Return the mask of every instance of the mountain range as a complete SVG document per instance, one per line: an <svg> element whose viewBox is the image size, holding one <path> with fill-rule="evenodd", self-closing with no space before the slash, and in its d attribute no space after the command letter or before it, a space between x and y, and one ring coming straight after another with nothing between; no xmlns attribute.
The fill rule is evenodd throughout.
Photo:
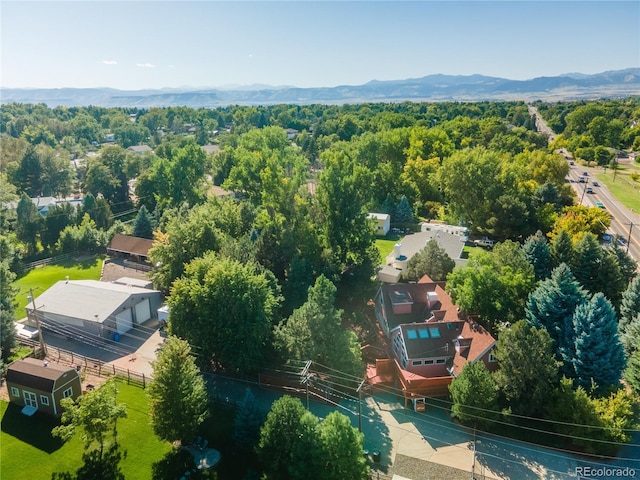
<svg viewBox="0 0 640 480"><path fill-rule="evenodd" d="M424 101L439 102L449 101L534 100L555 101L640 95L640 67L588 75L575 73L551 77L539 77L528 80L513 80L476 74L467 76L438 74L412 79L385 81L374 80L362 85L350 85L306 88L258 85L250 87L147 89L131 91L106 88L0 88L0 103L44 103L50 107L67 106L137 107L141 108L179 106L195 108L212 108L230 105L311 104L338 104L372 102Z"/></svg>

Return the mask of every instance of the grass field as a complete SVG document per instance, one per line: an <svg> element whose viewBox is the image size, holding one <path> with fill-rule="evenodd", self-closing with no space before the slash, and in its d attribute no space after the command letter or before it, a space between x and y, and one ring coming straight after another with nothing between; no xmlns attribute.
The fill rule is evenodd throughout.
<svg viewBox="0 0 640 480"><path fill-rule="evenodd" d="M0 434L0 444L2 448L2 461L1 478L19 480L50 479L54 472L69 472L74 474L82 464L83 445L78 435L65 444L52 437L50 431L58 423L55 419L37 414L32 417L22 416L19 408L2 401L0 405L0 414L2 418L2 430ZM118 439L121 451L126 453L120 463L121 470L127 480L148 480L156 476L152 474L153 464L162 462L172 449L171 444L159 440L152 431L149 420L147 396L141 388L118 383L118 401L127 405L128 418L118 421Z"/></svg>
<svg viewBox="0 0 640 480"><path fill-rule="evenodd" d="M615 182L613 180L613 173L609 171L606 173L600 173L596 175L597 179L602 183L606 185L613 195L627 208L636 212L640 212L640 182L633 181L629 175L625 173L617 172Z"/></svg>
<svg viewBox="0 0 640 480"><path fill-rule="evenodd" d="M397 236L395 237L387 236L385 237L376 239L376 246L380 254L380 261L384 263L385 258L393 251L395 244L401 241L401 237Z"/></svg>
<svg viewBox="0 0 640 480"><path fill-rule="evenodd" d="M100 255L93 258L81 261L74 261L72 260L55 265L51 265L31 270L25 275L15 281L14 284L20 289L16 299L18 306L15 312L15 319L20 319L25 317L25 307L27 303L30 290L32 288L34 292L34 296L37 297L58 281L63 280L68 276L70 280L83 280L88 279L99 280L100 278L104 256Z"/></svg>

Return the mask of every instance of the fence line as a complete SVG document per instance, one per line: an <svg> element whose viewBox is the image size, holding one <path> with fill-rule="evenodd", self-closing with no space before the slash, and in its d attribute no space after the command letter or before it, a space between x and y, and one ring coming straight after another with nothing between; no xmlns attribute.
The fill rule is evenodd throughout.
<svg viewBox="0 0 640 480"><path fill-rule="evenodd" d="M133 269L142 271L147 272L151 271L153 268L151 265L134 262L128 260L124 260L124 266L128 268L133 268Z"/></svg>
<svg viewBox="0 0 640 480"><path fill-rule="evenodd" d="M139 386L144 389L150 378L148 375L128 369L121 368L98 359L88 357L57 347L51 345L47 345L47 354L46 358L51 362L60 363L78 368L81 371L100 377L110 378L114 377L124 380L130 385ZM33 349L31 356L38 357L39 342L33 340L18 338L18 342Z"/></svg>
<svg viewBox="0 0 640 480"><path fill-rule="evenodd" d="M59 263L69 259L78 254L74 252L72 253L68 253L52 257L45 258L37 261L32 262L25 264L25 270L30 270L41 266L45 266L50 264Z"/></svg>

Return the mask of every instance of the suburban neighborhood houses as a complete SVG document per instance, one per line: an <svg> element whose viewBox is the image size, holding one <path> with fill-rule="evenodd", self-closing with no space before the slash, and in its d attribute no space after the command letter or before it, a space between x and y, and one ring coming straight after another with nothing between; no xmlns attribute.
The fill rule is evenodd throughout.
<svg viewBox="0 0 640 480"><path fill-rule="evenodd" d="M219 109L79 107L71 111L39 105L3 104L0 242L2 249L2 443L2 471L16 478L37 478L34 468L16 459L31 456L46 475L77 478L94 465L109 478L237 478L291 479L580 478L590 468L639 472L640 325L639 226L637 189L640 167L631 157L640 148L637 98L581 102L487 102L234 106ZM554 139L539 131L545 120L554 127ZM594 193L582 198L586 170Z"/></svg>

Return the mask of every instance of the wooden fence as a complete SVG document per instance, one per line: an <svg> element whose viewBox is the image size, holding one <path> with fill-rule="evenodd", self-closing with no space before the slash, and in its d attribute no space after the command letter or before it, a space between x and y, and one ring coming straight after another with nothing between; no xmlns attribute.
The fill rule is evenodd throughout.
<svg viewBox="0 0 640 480"><path fill-rule="evenodd" d="M75 253L67 253L61 255L45 258L34 262L26 263L24 267L25 271L28 271L35 268L52 264L59 263L72 258L79 254Z"/></svg>
<svg viewBox="0 0 640 480"><path fill-rule="evenodd" d="M153 268L151 265L134 262L125 259L123 263L125 267L130 268L141 271L148 272L152 270Z"/></svg>
<svg viewBox="0 0 640 480"><path fill-rule="evenodd" d="M58 363L71 366L78 368L83 372L100 377L110 378L114 377L127 382L130 385L139 386L144 389L151 378L149 376L129 369L120 368L97 359L88 357L63 349L53 346L47 345L46 359L52 363ZM39 350L39 342L33 340L18 338L19 343L32 348L32 356L41 357Z"/></svg>

